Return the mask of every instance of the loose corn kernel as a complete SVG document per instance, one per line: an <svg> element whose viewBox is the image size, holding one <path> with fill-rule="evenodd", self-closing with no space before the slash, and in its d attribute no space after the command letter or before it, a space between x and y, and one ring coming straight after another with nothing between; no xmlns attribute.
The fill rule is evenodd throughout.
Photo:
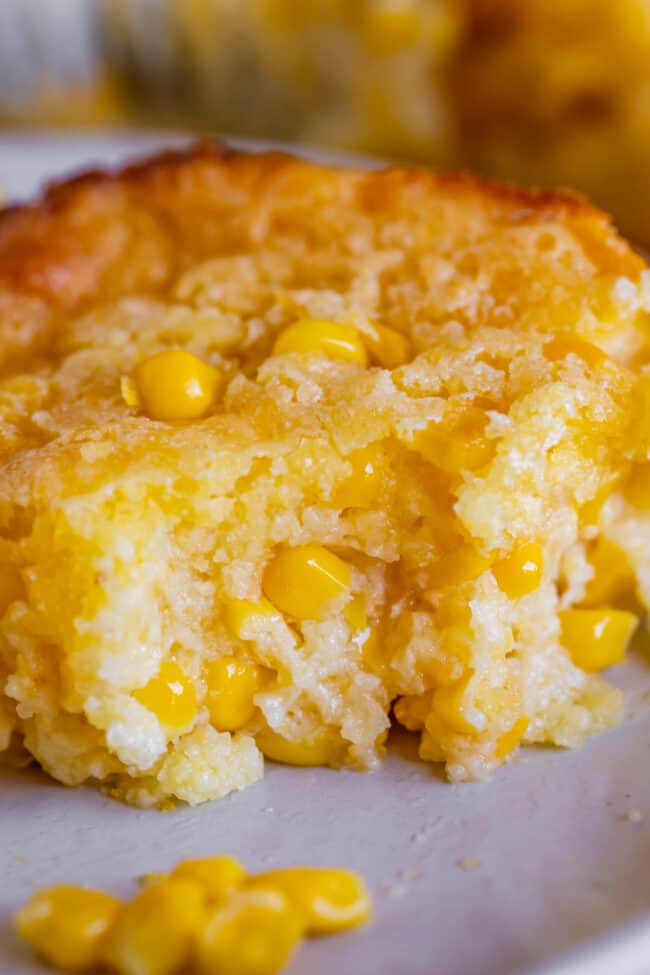
<svg viewBox="0 0 650 975"><path fill-rule="evenodd" d="M222 904L236 890L240 888L246 876L245 868L238 860L230 856L214 856L214 857L190 859L181 862L171 871L170 879L190 882L200 886L210 904Z"/></svg>
<svg viewBox="0 0 650 975"><path fill-rule="evenodd" d="M18 600L25 599L26 594L24 584L19 570L13 563L0 563L0 615L3 615L11 604Z"/></svg>
<svg viewBox="0 0 650 975"><path fill-rule="evenodd" d="M514 724L511 728L497 739L495 753L497 760L502 760L514 751L520 743L529 725L529 719L525 716L521 716Z"/></svg>
<svg viewBox="0 0 650 975"><path fill-rule="evenodd" d="M249 879L246 884L247 888L278 890L285 896L300 918L306 934L311 935L332 933L359 925L368 920L371 914L371 900L363 880L353 871L342 869L296 867L265 872Z"/></svg>
<svg viewBox="0 0 650 975"><path fill-rule="evenodd" d="M281 355L291 353L320 353L330 358L360 363L365 366L367 362L367 353L358 331L354 327L326 320L303 319L286 328L277 338L273 348L274 355Z"/></svg>
<svg viewBox="0 0 650 975"><path fill-rule="evenodd" d="M122 907L120 901L104 892L66 885L58 885L38 891L15 915L15 925L18 935L25 941L49 964L69 971L85 969L97 965L101 957L101 945L107 932L115 922Z"/></svg>
<svg viewBox="0 0 650 975"><path fill-rule="evenodd" d="M543 573L543 550L540 544L531 542L519 546L512 552L496 561L491 568L499 587L509 599L517 599L527 595L535 590L540 584Z"/></svg>
<svg viewBox="0 0 650 975"><path fill-rule="evenodd" d="M632 590L635 585L635 574L631 564L626 554L618 545L601 536L587 558L594 570L594 575L587 585L584 599L582 602L584 606L599 607L610 605Z"/></svg>
<svg viewBox="0 0 650 975"><path fill-rule="evenodd" d="M383 368L393 370L405 364L413 357L412 345L408 337L393 329L373 322L372 332L364 334L365 342L373 361Z"/></svg>
<svg viewBox="0 0 650 975"><path fill-rule="evenodd" d="M412 436L410 445L427 460L448 473L457 475L467 471L474 471L488 463L493 458L496 448L496 442L484 435L490 417L476 407L471 407L455 421L451 428L447 424L442 430L437 423L430 424L428 428L417 432Z"/></svg>
<svg viewBox="0 0 650 975"><path fill-rule="evenodd" d="M466 676L448 686L439 688L435 691L432 702L433 711L442 722L452 730L460 734L475 735L483 731L487 723L487 719L484 713L466 700L468 687L473 675L470 671Z"/></svg>
<svg viewBox="0 0 650 975"><path fill-rule="evenodd" d="M363 594L359 594L352 597L346 606L343 612L344 617L350 629L356 632L364 630L367 625L366 602L366 598Z"/></svg>
<svg viewBox="0 0 650 975"><path fill-rule="evenodd" d="M322 619L326 617L328 604L336 597L349 592L351 584L351 566L322 546L311 544L285 550L276 555L265 568L263 578L263 589L266 596L274 606L283 612L300 619Z"/></svg>
<svg viewBox="0 0 650 975"><path fill-rule="evenodd" d="M553 362L563 360L569 355L575 355L592 368L600 365L607 360L606 354L599 348L591 343L572 335L559 335L553 338L543 346L543 353L548 360Z"/></svg>
<svg viewBox="0 0 650 975"><path fill-rule="evenodd" d="M143 687L133 691L133 696L145 707L154 713L162 724L170 728L181 728L187 726L194 720L197 710L196 692L191 682L175 661L164 661L161 665L159 672Z"/></svg>
<svg viewBox="0 0 650 975"><path fill-rule="evenodd" d="M641 511L646 511L650 510L650 463L634 464L625 483L623 491L626 498L629 502Z"/></svg>
<svg viewBox="0 0 650 975"><path fill-rule="evenodd" d="M245 640L253 638L254 634L252 630L259 621L281 620L281 615L275 607L267 600L263 599L258 603L248 600L231 599L227 601L225 608L225 620L229 630L235 637Z"/></svg>
<svg viewBox="0 0 650 975"><path fill-rule="evenodd" d="M136 371L137 393L143 411L152 419L165 421L197 419L205 415L215 402L222 380L221 373L192 354L182 349L165 350L146 359L138 365Z"/></svg>
<svg viewBox="0 0 650 975"><path fill-rule="evenodd" d="M212 725L219 731L236 731L245 726L252 718L256 709L254 698L264 683L266 669L251 662L244 661L229 655L208 662L205 667L204 674L207 686L206 705L208 709Z"/></svg>
<svg viewBox="0 0 650 975"><path fill-rule="evenodd" d="M574 663L585 671L594 672L622 662L625 656L626 647L638 624L638 619L633 613L610 609L570 609L559 613L561 627L562 643L569 652Z"/></svg>
<svg viewBox="0 0 650 975"><path fill-rule="evenodd" d="M125 905L106 937L103 950L103 960L119 975L169 975L188 964L192 956L194 942L206 921L206 906L204 892L195 883L169 879L142 889L131 902Z"/></svg>
<svg viewBox="0 0 650 975"><path fill-rule="evenodd" d="M280 891L260 890L237 893L221 908L214 913L199 937L197 957L199 971L204 975L274 975L282 970L293 954L301 939L302 933L299 917Z"/></svg>
<svg viewBox="0 0 650 975"><path fill-rule="evenodd" d="M351 453L347 458L352 468L352 474L334 490L333 497L334 504L342 508L355 507L365 508L370 506L375 502L385 486L384 470L386 461L384 452L380 443L373 443Z"/></svg>
<svg viewBox="0 0 650 975"><path fill-rule="evenodd" d="M326 737L318 738L310 742L296 742L288 740L270 729L265 729L256 735L256 743L264 755L271 760L284 764L307 767L335 764L341 752L341 746Z"/></svg>

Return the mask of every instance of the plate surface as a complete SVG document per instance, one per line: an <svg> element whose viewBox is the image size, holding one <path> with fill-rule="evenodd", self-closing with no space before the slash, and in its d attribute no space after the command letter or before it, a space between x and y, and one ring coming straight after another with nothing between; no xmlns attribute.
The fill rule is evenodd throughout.
<svg viewBox="0 0 650 975"><path fill-rule="evenodd" d="M36 771L0 772L0 973L14 975L43 972L11 934L10 914L38 886L64 881L102 887L127 895L139 874L166 869L183 857L225 852L239 855L251 870L298 863L351 866L365 874L376 900L376 918L366 929L304 945L290 970L290 975L518 975L626 922L642 918L629 936L618 934L597 954L637 940L649 951L643 915L650 903L650 668L641 651L616 676L627 689L628 720L619 730L597 739L576 753L531 748L487 783L451 787L416 757L413 737L395 734L383 769L371 774L268 766L263 781L235 797L193 809L181 807L172 812L140 811L119 805L90 789L66 790ZM112 163L164 144L184 142L183 137L136 135L57 137L35 134L0 139L0 189L10 200L29 197L43 181L100 162ZM650 965L633 947L629 968L610 956L606 975L641 975ZM580 958L556 968L563 975L606 971L580 952Z"/></svg>

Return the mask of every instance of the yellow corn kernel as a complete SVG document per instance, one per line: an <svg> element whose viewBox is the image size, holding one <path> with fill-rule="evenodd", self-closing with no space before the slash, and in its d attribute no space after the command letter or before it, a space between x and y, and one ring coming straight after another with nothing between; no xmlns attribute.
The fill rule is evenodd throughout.
<svg viewBox="0 0 650 975"><path fill-rule="evenodd" d="M608 479L607 483L600 488L592 498L580 506L580 518L582 523L586 526L594 526L598 524L603 507L615 488L618 480L621 480L618 474Z"/></svg>
<svg viewBox="0 0 650 975"><path fill-rule="evenodd" d="M447 757L438 740L430 731L425 729L421 734L420 743L418 749L418 756L424 761L435 763L440 763L445 762Z"/></svg>
<svg viewBox="0 0 650 975"><path fill-rule="evenodd" d="M250 889L267 889L281 891L301 919L303 929L307 935L329 934L359 925L369 919L372 907L369 894L362 878L350 870L340 869L296 867L269 871L250 878L245 885Z"/></svg>
<svg viewBox="0 0 650 975"><path fill-rule="evenodd" d="M414 433L410 445L427 460L448 473L456 475L466 471L474 471L488 463L493 458L496 448L496 442L485 435L485 430L490 418L476 407L470 407L463 415L458 418L450 429L447 425L441 430L437 423L431 424L427 429Z"/></svg>
<svg viewBox="0 0 650 975"><path fill-rule="evenodd" d="M360 363L365 366L367 362L367 352L357 329L351 326L326 320L302 319L285 329L276 339L273 349L275 356L291 353L320 353L330 358Z"/></svg>
<svg viewBox="0 0 650 975"><path fill-rule="evenodd" d="M281 619L281 615L275 607L267 600L263 599L258 603L248 600L230 599L225 606L225 620L229 630L236 638L244 640L251 639L254 635L252 630L259 622L277 620Z"/></svg>
<svg viewBox="0 0 650 975"><path fill-rule="evenodd" d="M638 624L638 618L631 612L609 609L572 609L559 612L562 642L568 651L574 663L585 671L594 672L622 662L625 656L626 647Z"/></svg>
<svg viewBox="0 0 650 975"><path fill-rule="evenodd" d="M523 544L495 562L491 568L499 587L509 599L517 599L527 595L535 590L540 584L543 573L543 550L540 544L531 542Z"/></svg>
<svg viewBox="0 0 650 975"><path fill-rule="evenodd" d="M607 359L606 354L599 348L591 343L572 335L557 335L543 346L543 353L548 360L553 362L563 360L569 355L574 355L582 360L589 366L593 368L602 365Z"/></svg>
<svg viewBox="0 0 650 975"><path fill-rule="evenodd" d="M162 724L170 728L181 728L187 726L194 720L197 710L196 692L192 683L175 661L164 661L161 665L159 672L143 687L133 691L133 696L145 707L154 713Z"/></svg>
<svg viewBox="0 0 650 975"><path fill-rule="evenodd" d="M224 906L213 913L199 938L197 955L198 969L203 975L275 975L284 968L300 942L302 934L300 919L287 900L279 891L260 890L236 893Z"/></svg>
<svg viewBox="0 0 650 975"><path fill-rule="evenodd" d="M0 615L3 615L11 604L17 600L26 599L25 587L19 570L13 563L0 563Z"/></svg>
<svg viewBox="0 0 650 975"><path fill-rule="evenodd" d="M398 699L394 705L394 713L398 722L409 731L420 731L424 729L426 721L432 707L432 692L416 695L405 695Z"/></svg>
<svg viewBox="0 0 650 975"><path fill-rule="evenodd" d="M36 953L52 966L71 971L85 969L97 965L101 957L101 945L107 932L115 922L122 907L120 901L104 892L66 885L59 885L36 892L27 904L18 911L15 917L15 925L18 935L32 947Z"/></svg>
<svg viewBox="0 0 650 975"><path fill-rule="evenodd" d="M206 921L206 905L204 893L195 883L169 879L140 890L133 900L124 907L106 937L102 957L111 969L120 975L170 975L187 964L192 956L194 942Z"/></svg>
<svg viewBox="0 0 650 975"><path fill-rule="evenodd" d="M380 443L373 443L368 446L352 452L347 458L352 468L352 474L334 490L333 497L334 504L342 508L355 507L365 508L370 506L375 502L385 486L385 479L384 472L386 461L385 454Z"/></svg>
<svg viewBox="0 0 650 975"><path fill-rule="evenodd" d="M466 700L468 687L473 675L470 671L466 676L445 687L438 688L433 695L432 705L434 714L451 730L460 734L475 735L485 730L487 719L484 713Z"/></svg>
<svg viewBox="0 0 650 975"><path fill-rule="evenodd" d="M221 904L236 890L240 888L246 876L245 868L238 860L230 856L216 856L205 858L189 859L181 862L173 870L170 875L171 879L191 882L199 886L203 891L209 903L214 904Z"/></svg>
<svg viewBox="0 0 650 975"><path fill-rule="evenodd" d="M520 743L524 736L529 724L529 719L525 716L521 716L511 728L497 739L495 753L497 760L502 760L514 751Z"/></svg>
<svg viewBox="0 0 650 975"><path fill-rule="evenodd" d="M393 370L405 364L413 357L412 345L409 338L403 334L391 328L373 322L373 331L364 335L365 342L373 361L383 368Z"/></svg>
<svg viewBox="0 0 650 975"><path fill-rule="evenodd" d="M629 502L641 511L645 511L650 510L650 462L647 463L635 464L632 468L624 486L624 495Z"/></svg>
<svg viewBox="0 0 650 975"><path fill-rule="evenodd" d="M254 697L263 684L266 670L254 663L241 660L229 655L208 662L205 667L204 674L207 686L206 705L208 709L212 725L219 731L236 731L245 726L252 718L256 709Z"/></svg>
<svg viewBox="0 0 650 975"><path fill-rule="evenodd" d="M197 419L205 415L215 402L222 380L221 372L182 348L162 352L147 358L138 365L136 371L137 394L143 411L152 419L165 421Z"/></svg>
<svg viewBox="0 0 650 975"><path fill-rule="evenodd" d="M463 582L472 581L477 578L490 567L490 560L478 552L468 544L443 556L440 560L429 567L428 572L428 582L435 589L451 585L456 586Z"/></svg>
<svg viewBox="0 0 650 975"><path fill-rule="evenodd" d="M351 566L322 546L311 544L283 550L275 556L265 568L263 578L263 589L266 596L274 606L283 612L300 619L322 619L326 617L328 604L336 597L349 592L351 584Z"/></svg>
<svg viewBox="0 0 650 975"><path fill-rule="evenodd" d="M326 737L320 737L310 742L296 742L288 740L272 730L267 728L256 735L256 743L266 757L277 762L290 765L308 767L335 764L341 752L341 746Z"/></svg>
<svg viewBox="0 0 650 975"><path fill-rule="evenodd" d="M346 606L343 612L344 617L350 629L356 632L364 630L367 625L366 602L366 598L363 594L359 594L352 597Z"/></svg>
<svg viewBox="0 0 650 975"><path fill-rule="evenodd" d="M632 590L635 585L635 573L625 552L616 544L601 536L589 555L589 561L594 570L594 575L587 585L583 606L599 607L610 605Z"/></svg>
<svg viewBox="0 0 650 975"><path fill-rule="evenodd" d="M353 642L361 649L362 658L364 666L371 671L377 674L383 673L387 665L386 655L383 652L383 644L376 629L370 627L366 627Z"/></svg>

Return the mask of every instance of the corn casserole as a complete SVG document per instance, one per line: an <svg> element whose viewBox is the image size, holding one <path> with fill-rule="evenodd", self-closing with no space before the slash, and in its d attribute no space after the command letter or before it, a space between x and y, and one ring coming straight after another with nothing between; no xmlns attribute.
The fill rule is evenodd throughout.
<svg viewBox="0 0 650 975"><path fill-rule="evenodd" d="M650 278L646 265L613 230L606 216L576 197L525 192L472 179L414 170L358 171L323 167L279 155L246 155L208 146L155 158L115 174L93 173L52 188L41 201L0 215L0 304L3 326L0 391L0 750L26 753L68 786L93 781L120 799L143 806L183 800L194 804L245 787L263 775L263 757L292 764L374 768L383 752L390 716L420 735L421 758L444 765L452 782L483 778L516 753L521 742L576 746L622 719L621 695L598 672L619 661L650 595L650 377L646 374Z"/></svg>

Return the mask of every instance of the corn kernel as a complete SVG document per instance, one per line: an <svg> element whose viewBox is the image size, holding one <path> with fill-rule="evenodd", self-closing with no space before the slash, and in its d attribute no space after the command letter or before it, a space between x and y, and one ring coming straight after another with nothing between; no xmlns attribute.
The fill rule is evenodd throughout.
<svg viewBox="0 0 650 975"><path fill-rule="evenodd" d="M383 368L393 370L405 364L413 357L412 345L408 337L393 329L373 322L372 332L364 335L365 342L373 361Z"/></svg>
<svg viewBox="0 0 650 975"><path fill-rule="evenodd" d="M345 607L343 614L348 625L352 631L357 632L364 630L367 626L366 599L363 594L359 594L352 597L352 598Z"/></svg>
<svg viewBox="0 0 650 975"><path fill-rule="evenodd" d="M422 731L432 707L432 692L422 694L412 695L405 695L399 698L394 705L394 713L398 722L409 731Z"/></svg>
<svg viewBox="0 0 650 975"><path fill-rule="evenodd" d="M25 588L19 569L13 563L0 563L0 615L3 615L11 604L18 600L25 599L26 595Z"/></svg>
<svg viewBox="0 0 650 975"><path fill-rule="evenodd" d="M371 901L365 885L360 877L352 871L340 869L296 867L269 871L250 878L245 886L250 889L267 889L280 891L300 917L304 931L307 935L328 934L356 926L368 920L371 913Z"/></svg>
<svg viewBox="0 0 650 975"><path fill-rule="evenodd" d="M471 407L455 421L451 429L446 425L442 430L437 423L430 424L426 429L417 432L411 437L410 445L431 463L448 473L456 475L468 471L474 471L488 463L493 458L496 448L496 442L485 435L485 430L490 418L476 407Z"/></svg>
<svg viewBox="0 0 650 975"><path fill-rule="evenodd" d="M451 585L456 586L463 582L475 580L490 567L490 560L478 552L471 546L465 545L445 555L437 562L431 565L428 570L428 580L430 585L436 589Z"/></svg>
<svg viewBox="0 0 650 975"><path fill-rule="evenodd" d="M240 888L246 876L246 872L242 864L232 856L214 856L214 857L190 859L181 862L173 870L170 875L171 879L191 882L199 886L203 891L210 904L222 904L232 892Z"/></svg>
<svg viewBox="0 0 650 975"><path fill-rule="evenodd" d="M610 477L607 482L596 493L593 497L580 506L580 518L582 523L586 526L593 526L598 525L601 513L605 504L611 495L617 484L620 479L620 473Z"/></svg>
<svg viewBox="0 0 650 975"><path fill-rule="evenodd" d="M607 359L606 354L599 348L591 343L572 335L557 335L543 346L543 353L548 360L553 362L563 360L569 355L574 355L579 358L592 368L602 365Z"/></svg>
<svg viewBox="0 0 650 975"><path fill-rule="evenodd" d="M351 584L351 569L348 564L322 546L312 544L284 550L277 554L266 567L263 577L263 590L270 602L281 611L299 619L322 619L326 617L328 604L336 597L349 592Z"/></svg>
<svg viewBox="0 0 650 975"><path fill-rule="evenodd" d="M594 570L594 575L587 585L584 599L582 602L584 606L599 607L610 605L632 590L635 584L635 573L627 556L619 546L604 537L600 537L589 555L589 561Z"/></svg>
<svg viewBox="0 0 650 975"><path fill-rule="evenodd" d="M341 747L326 737L321 737L309 742L296 742L288 740L270 729L265 729L256 735L256 743L266 757L277 762L290 765L308 767L335 764L341 752Z"/></svg>
<svg viewBox="0 0 650 975"><path fill-rule="evenodd" d="M381 674L385 669L387 665L386 655L383 651L383 644L377 630L371 627L367 627L360 632L353 642L360 648L364 667L377 674Z"/></svg>
<svg viewBox="0 0 650 975"><path fill-rule="evenodd" d="M487 718L481 710L473 706L466 700L468 687L473 675L470 671L466 676L448 686L439 688L435 691L432 702L433 711L442 722L452 730L460 734L475 735L483 731L487 724Z"/></svg>
<svg viewBox="0 0 650 975"><path fill-rule="evenodd" d="M520 743L524 736L529 724L529 719L525 716L521 716L514 724L511 728L497 739L495 753L497 760L502 760L514 751Z"/></svg>
<svg viewBox="0 0 650 975"><path fill-rule="evenodd" d="M517 548L512 552L496 561L492 567L492 571L499 587L509 599L517 599L527 595L535 590L540 584L543 573L543 553L542 546L537 543L525 543Z"/></svg>
<svg viewBox="0 0 650 975"><path fill-rule="evenodd" d="M256 709L254 697L264 683L265 669L251 662L244 661L229 655L208 662L205 667L204 674L207 686L206 705L210 714L211 723L219 731L235 731L244 727L252 718Z"/></svg>
<svg viewBox="0 0 650 975"><path fill-rule="evenodd" d="M38 891L16 914L15 924L18 935L25 941L49 964L67 970L82 970L96 965L100 962L102 942L107 932L115 922L122 907L120 901L104 892L65 885L60 885Z"/></svg>
<svg viewBox="0 0 650 975"><path fill-rule="evenodd" d="M197 419L205 415L215 402L222 380L221 373L192 354L182 349L172 349L153 355L139 364L136 370L137 393L143 410L151 419L166 421Z"/></svg>
<svg viewBox="0 0 650 975"><path fill-rule="evenodd" d="M268 622L281 619L281 615L275 607L267 600L263 599L258 603L248 600L242 600L230 599L225 606L225 621L231 633L239 639L245 640L254 638L253 628L260 622Z"/></svg>
<svg viewBox="0 0 650 975"><path fill-rule="evenodd" d="M165 880L160 883L145 887L122 910L106 938L103 951L103 960L119 975L171 975L190 961L195 940L206 920L206 905L203 891L196 884L178 880Z"/></svg>
<svg viewBox="0 0 650 975"><path fill-rule="evenodd" d="M367 365L367 352L357 329L351 326L325 320L303 319L286 328L277 338L273 350L275 356L291 353L320 353L330 358L359 363L363 365Z"/></svg>
<svg viewBox="0 0 650 975"><path fill-rule="evenodd" d="M302 931L299 918L286 899L279 891L261 890L235 894L225 905L214 913L200 936L197 955L198 969L203 975L274 975L284 968L301 940Z"/></svg>
<svg viewBox="0 0 650 975"><path fill-rule="evenodd" d="M197 710L196 692L193 685L175 661L164 661L161 665L159 672L143 687L133 691L133 695L142 705L155 714L163 725L175 729L185 727L194 720Z"/></svg>
<svg viewBox="0 0 650 975"><path fill-rule="evenodd" d="M379 443L374 443L353 452L346 458L352 466L352 474L334 490L333 503L342 508L353 507L366 508L372 506L384 488L385 484L384 468L386 463L384 451Z"/></svg>
<svg viewBox="0 0 650 975"><path fill-rule="evenodd" d="M638 619L633 613L610 609L573 609L560 612L559 617L561 625L562 643L569 652L574 663L585 671L594 672L619 663L624 660L627 645L638 624Z"/></svg>

